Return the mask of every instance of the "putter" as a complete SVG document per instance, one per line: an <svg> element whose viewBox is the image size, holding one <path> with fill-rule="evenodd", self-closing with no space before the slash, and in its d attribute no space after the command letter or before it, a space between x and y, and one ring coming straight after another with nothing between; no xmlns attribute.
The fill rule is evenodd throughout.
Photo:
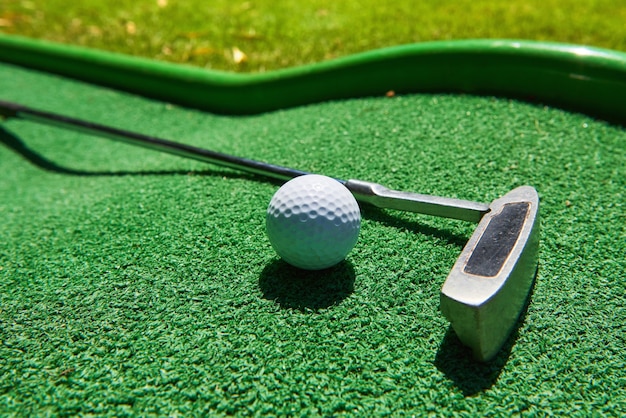
<svg viewBox="0 0 626 418"><path fill-rule="evenodd" d="M507 340L525 306L537 272L539 237L539 199L536 190L529 186L518 187L490 204L391 190L379 184L354 179L346 180L335 179L346 186L359 202L370 204L380 208L406 211L479 223L443 285L440 296L440 308L462 343L471 348L476 359L480 361L488 361L496 355ZM0 116L16 118L79 131L155 150L284 181L310 173L294 169L229 155L128 131L29 108L18 104L0 101Z"/></svg>

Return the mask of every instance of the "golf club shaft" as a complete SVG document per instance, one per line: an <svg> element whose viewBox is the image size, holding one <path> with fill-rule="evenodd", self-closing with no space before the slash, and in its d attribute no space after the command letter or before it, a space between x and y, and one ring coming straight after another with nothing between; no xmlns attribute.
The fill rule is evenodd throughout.
<svg viewBox="0 0 626 418"><path fill-rule="evenodd" d="M302 171L212 151L163 139L111 127L34 109L14 103L0 101L0 117L17 118L73 130L155 150L250 173L284 181L310 173ZM489 205L469 201L390 190L378 184L359 180L338 180L352 192L357 200L382 208L388 208L468 221L477 222L489 211Z"/></svg>
<svg viewBox="0 0 626 418"><path fill-rule="evenodd" d="M18 104L0 101L0 115L12 117L58 127L65 128L138 146L204 162L244 171L280 180L286 180L309 173L297 170L248 159L237 157L167 140L116 128L30 108Z"/></svg>

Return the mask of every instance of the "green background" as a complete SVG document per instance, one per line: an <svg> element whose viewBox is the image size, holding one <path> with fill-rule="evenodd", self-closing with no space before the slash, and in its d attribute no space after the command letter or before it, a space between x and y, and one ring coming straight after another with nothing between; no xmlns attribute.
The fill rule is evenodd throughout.
<svg viewBox="0 0 626 418"><path fill-rule="evenodd" d="M278 184L254 177L63 130L15 120L5 121L0 129L0 215L0 413L11 415L171 415L214 414L300 415L381 414L508 415L512 414L619 415L626 413L624 336L626 279L624 209L626 134L624 128L578 113L503 98L437 94L423 94L335 101L250 116L221 116L188 109L5 64L0 66L0 98L233 154L340 177L375 181L397 189L488 202L522 184L535 185L541 196L542 235L539 272L529 306L511 340L491 364L474 363L438 310L439 288L475 226L461 222L364 207L361 240L343 264L324 273L303 273L278 260L264 234L264 211Z"/></svg>
<svg viewBox="0 0 626 418"><path fill-rule="evenodd" d="M114 2L107 0L0 0L0 31L181 63L187 63L208 68L248 72L264 71L313 63L378 48L425 41L482 38L508 38L575 43L626 51L626 3L618 0L526 0L511 2L495 0L457 0L423 1L400 0L390 3L373 0L308 0L304 1L244 0L118 0ZM243 51L248 59L238 65L233 58L233 48Z"/></svg>

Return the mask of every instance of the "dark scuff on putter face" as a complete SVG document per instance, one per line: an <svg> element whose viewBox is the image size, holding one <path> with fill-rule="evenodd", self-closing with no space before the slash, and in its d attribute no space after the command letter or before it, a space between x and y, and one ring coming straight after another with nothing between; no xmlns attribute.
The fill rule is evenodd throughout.
<svg viewBox="0 0 626 418"><path fill-rule="evenodd" d="M511 333L525 305L537 271L537 257L539 242L539 199L535 188L524 186L515 189L491 203L489 212L481 220L476 230L466 245L441 289L440 307L461 341L472 349L475 359L487 362L496 355Z"/></svg>

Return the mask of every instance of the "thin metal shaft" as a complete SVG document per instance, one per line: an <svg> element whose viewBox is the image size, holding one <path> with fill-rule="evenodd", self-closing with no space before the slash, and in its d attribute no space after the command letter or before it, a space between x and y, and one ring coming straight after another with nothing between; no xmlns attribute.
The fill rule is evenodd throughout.
<svg viewBox="0 0 626 418"><path fill-rule="evenodd" d="M379 184L354 179L346 181L345 185L359 201L371 204L377 207L412 212L473 222L478 222L490 210L489 205L476 202L458 199L391 190Z"/></svg>
<svg viewBox="0 0 626 418"><path fill-rule="evenodd" d="M58 127L65 128L138 146L204 162L281 180L287 180L309 173L302 171L221 153L146 135L56 114L33 109L17 104L0 101L0 115L12 117Z"/></svg>
<svg viewBox="0 0 626 418"><path fill-rule="evenodd" d="M0 115L10 118L17 118L73 130L192 159L204 162L284 181L310 173L290 168L221 153L150 136L111 127L34 109L10 102L0 101ZM378 184L359 180L338 180L352 192L357 200L379 207L413 212L468 221L477 222L489 211L489 206L483 203L391 190Z"/></svg>

